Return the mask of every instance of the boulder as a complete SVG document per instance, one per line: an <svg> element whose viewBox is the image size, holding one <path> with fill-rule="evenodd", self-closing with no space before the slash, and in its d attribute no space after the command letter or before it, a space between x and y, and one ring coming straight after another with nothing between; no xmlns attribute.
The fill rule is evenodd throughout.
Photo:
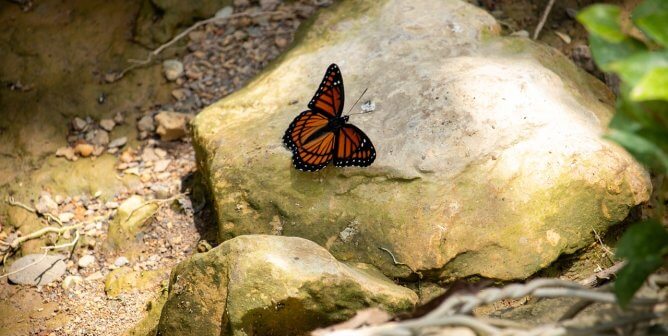
<svg viewBox="0 0 668 336"><path fill-rule="evenodd" d="M46 285L52 282L59 280L64 274L66 270L65 260L66 256L56 254L52 255L36 254L29 254L18 259L10 266L7 272L9 280L13 283L18 284L38 286Z"/></svg>
<svg viewBox="0 0 668 336"><path fill-rule="evenodd" d="M604 84L577 68L570 60L557 51L522 37L498 37L499 25L487 12L461 1L388 1L376 2L349 1L322 12L311 26L300 33L294 47L245 88L206 108L193 121L193 140L199 164L215 203L221 241L243 234L261 233L304 237L326 247L337 259L375 264L388 276L408 277L412 270L393 262L393 258L435 280L449 280L474 275L505 280L525 278L556 260L561 254L572 253L594 242L593 229L600 233L627 217L630 208L648 199L651 187L647 172L623 149L601 138L613 113L614 97ZM308 105L329 63L337 63L342 71L347 101L345 112L365 88L370 88L364 98L375 104L375 112L350 116L350 121L368 134L377 151L377 160L368 168L338 168L330 166L316 173L300 172L292 167L291 152L282 145L282 136L291 121Z"/></svg>
<svg viewBox="0 0 668 336"><path fill-rule="evenodd" d="M206 253L197 254L179 265L171 272L168 298L163 309L157 331L158 335L300 335L318 327L345 320L353 316L358 309L374 306L392 312L411 309L417 301L417 295L408 289L395 284L368 265L350 266L339 262L325 249L310 241L300 238L263 235L248 235L229 240Z"/></svg>
<svg viewBox="0 0 668 336"><path fill-rule="evenodd" d="M111 244L111 246L119 250L127 251L129 256L135 256L132 250L142 239L136 239L141 230L155 214L159 207L158 203L150 201L145 202L141 196L133 195L120 204L114 218L109 225L109 230L108 239Z"/></svg>

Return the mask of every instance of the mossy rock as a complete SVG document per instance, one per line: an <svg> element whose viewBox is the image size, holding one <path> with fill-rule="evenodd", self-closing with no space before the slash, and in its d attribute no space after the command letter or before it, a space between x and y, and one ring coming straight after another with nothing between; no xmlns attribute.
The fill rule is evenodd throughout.
<svg viewBox="0 0 668 336"><path fill-rule="evenodd" d="M503 280L523 279L554 262L559 256L589 246L594 240L593 229L602 233L625 218L630 208L649 199L651 186L647 172L623 149L601 138L612 116L614 96L601 82L583 72L557 51L527 39L498 36L499 26L491 15L462 1L345 1L320 13L312 25L303 29L293 48L243 89L206 108L193 120L193 139L199 167L211 191L217 215L220 241L246 234L271 234L303 237L324 246L339 260L372 264L391 277L410 277L414 270L437 282L476 275ZM335 62L341 68L349 103L367 87L365 99L375 102L376 112L351 116L351 121L369 135L377 150L377 160L369 168L326 168L313 174L298 171L292 167L291 152L282 145L282 135L294 117L305 109L329 64ZM393 257L411 268L394 264Z"/></svg>

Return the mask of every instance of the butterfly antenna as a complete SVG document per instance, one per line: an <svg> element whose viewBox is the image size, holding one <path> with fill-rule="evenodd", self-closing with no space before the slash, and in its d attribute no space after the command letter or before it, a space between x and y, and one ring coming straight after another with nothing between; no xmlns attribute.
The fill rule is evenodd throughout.
<svg viewBox="0 0 668 336"><path fill-rule="evenodd" d="M368 89L369 88L365 88L365 89L360 96L356 101L351 107L348 112L348 115L355 115L350 113L356 105L361 99L367 91ZM362 114L360 113L354 113L357 114Z"/></svg>

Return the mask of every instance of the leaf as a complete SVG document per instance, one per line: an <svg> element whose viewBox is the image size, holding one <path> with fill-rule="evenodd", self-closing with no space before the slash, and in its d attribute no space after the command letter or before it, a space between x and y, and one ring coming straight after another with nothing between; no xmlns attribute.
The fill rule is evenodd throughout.
<svg viewBox="0 0 668 336"><path fill-rule="evenodd" d="M649 71L631 91L631 99L636 101L659 100L664 100L668 101L668 67L664 67L660 68L656 68Z"/></svg>
<svg viewBox="0 0 668 336"><path fill-rule="evenodd" d="M590 35L589 38L590 45L593 57L597 65L603 70L607 72L615 71L609 67L614 62L625 59L639 52L645 51L646 49L645 45L641 42L631 37L627 37L619 42L610 42L595 35Z"/></svg>
<svg viewBox="0 0 668 336"><path fill-rule="evenodd" d="M632 18L635 25L649 37L664 47L668 47L668 1L664 0L645 0L635 8L632 14Z"/></svg>
<svg viewBox="0 0 668 336"><path fill-rule="evenodd" d="M608 42L617 43L615 42L620 42L625 38L625 34L622 32L620 24L620 15L621 11L618 6L606 4L596 4L587 7L577 15L577 20L583 24L590 34L598 36Z"/></svg>
<svg viewBox="0 0 668 336"><path fill-rule="evenodd" d="M621 306L624 307L629 303L635 293L642 285L646 278L663 264L663 255L666 254L666 246L668 246L668 231L658 222L654 220L648 220L632 225L625 233L620 240L617 246L616 256L620 258L625 258L627 263L618 274L614 289Z"/></svg>
<svg viewBox="0 0 668 336"><path fill-rule="evenodd" d="M609 65L609 69L619 75L630 87L634 87L647 73L656 68L668 67L668 51L654 52L645 51L643 52L639 52L627 58L613 62Z"/></svg>
<svg viewBox="0 0 668 336"><path fill-rule="evenodd" d="M616 129L611 129L604 137L619 144L629 151L637 160L650 166L655 167L665 173L668 173L668 156L658 145L638 134Z"/></svg>

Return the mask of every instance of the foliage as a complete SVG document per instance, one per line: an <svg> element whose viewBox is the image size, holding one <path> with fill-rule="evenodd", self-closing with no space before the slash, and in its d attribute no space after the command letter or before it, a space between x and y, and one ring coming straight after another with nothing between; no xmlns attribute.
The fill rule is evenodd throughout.
<svg viewBox="0 0 668 336"><path fill-rule="evenodd" d="M603 71L614 73L620 77L621 83L615 114L609 126L610 130L606 137L624 147L639 161L652 168L663 180L668 171L668 0L646 0L635 8L631 14L632 24L622 25L621 9L616 5L596 4L588 7L579 13L577 18L589 32L589 40L594 60ZM635 224L624 234L617 248L617 257L625 258L628 264L619 272L615 287L615 291L621 305L626 305L648 276L664 264L664 256L668 255L668 232L661 222L663 215L663 202L660 191L659 211L654 219Z"/></svg>

